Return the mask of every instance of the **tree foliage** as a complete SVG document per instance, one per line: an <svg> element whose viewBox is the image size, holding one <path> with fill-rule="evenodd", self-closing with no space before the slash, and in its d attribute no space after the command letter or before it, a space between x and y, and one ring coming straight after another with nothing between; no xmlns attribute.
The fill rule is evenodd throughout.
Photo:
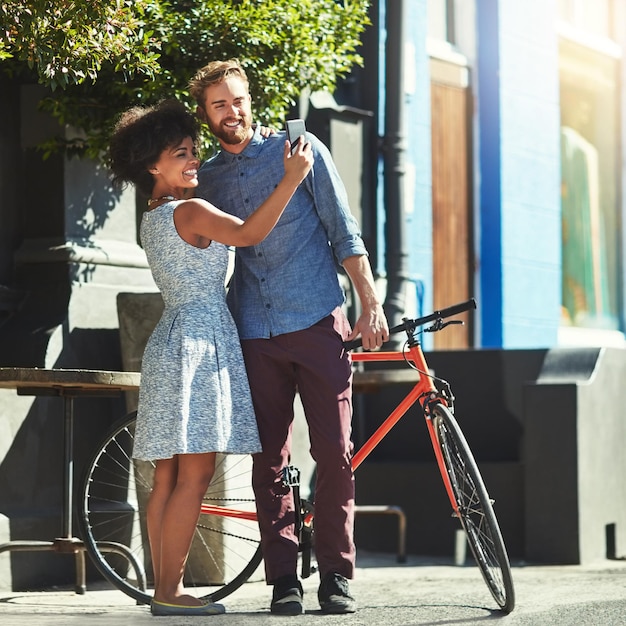
<svg viewBox="0 0 626 626"><path fill-rule="evenodd" d="M293 106L303 89L332 91L337 81L361 61L358 51L361 34L368 23L369 0L203 0L154 0L74 2L70 0L7 0L0 11L0 69L24 77L26 68L54 90L42 102L43 109L52 113L60 122L80 130L74 138L59 137L45 147L51 151L62 144L66 149L96 156L104 146L110 129L119 112L132 105L153 103L164 97L175 97L194 107L187 94L188 81L198 68L213 59L239 58L250 77L255 117L265 124L281 126L286 112Z"/></svg>
<svg viewBox="0 0 626 626"><path fill-rule="evenodd" d="M151 40L151 32L145 29L145 1L86 2L66 0L9 0L0 4L0 61L15 60L19 64L4 67L8 71L18 69L21 61L38 75L40 81L48 85L52 90L88 80L95 81L104 63L110 63L116 72L124 72L126 67L150 76L158 67L158 42Z"/></svg>

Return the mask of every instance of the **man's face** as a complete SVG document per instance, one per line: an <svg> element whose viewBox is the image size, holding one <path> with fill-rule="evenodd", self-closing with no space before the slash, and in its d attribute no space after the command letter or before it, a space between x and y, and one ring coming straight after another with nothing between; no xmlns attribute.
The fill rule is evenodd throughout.
<svg viewBox="0 0 626 626"><path fill-rule="evenodd" d="M240 146L242 150L253 135L251 107L251 97L248 91L247 84L240 78L231 76L224 81L206 88L204 94L203 111L200 107L197 112L201 118L206 121L211 131L218 139L221 145L226 149Z"/></svg>

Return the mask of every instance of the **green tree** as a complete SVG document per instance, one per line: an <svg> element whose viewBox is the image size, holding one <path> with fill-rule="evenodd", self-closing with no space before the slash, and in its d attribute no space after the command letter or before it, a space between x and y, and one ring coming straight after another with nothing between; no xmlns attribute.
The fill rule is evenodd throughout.
<svg viewBox="0 0 626 626"><path fill-rule="evenodd" d="M144 13L148 4L146 0L105 2L76 2L69 0L8 0L0 5L0 61L5 61L2 67L7 72L19 72L23 63L53 90L89 80L95 81L104 64L109 62L115 71L124 72L126 67L133 71L140 71L149 76L158 68L157 43L149 38L151 33L145 29ZM5 63L9 58L16 63Z"/></svg>
<svg viewBox="0 0 626 626"><path fill-rule="evenodd" d="M110 129L119 112L132 105L153 103L164 97L176 97L194 108L187 95L188 81L197 69L212 59L239 58L250 76L255 116L265 124L281 126L286 112L293 106L303 89L332 91L338 80L362 61L358 51L361 33L368 24L369 0L203 0L152 0L107 2L94 0L87 2L28 0L7 0L0 12L0 68L14 75L38 80L54 89L40 104L60 121L81 130L73 139L59 137L45 146L46 151L62 148L96 157L105 145ZM209 138L205 137L205 148L209 146Z"/></svg>

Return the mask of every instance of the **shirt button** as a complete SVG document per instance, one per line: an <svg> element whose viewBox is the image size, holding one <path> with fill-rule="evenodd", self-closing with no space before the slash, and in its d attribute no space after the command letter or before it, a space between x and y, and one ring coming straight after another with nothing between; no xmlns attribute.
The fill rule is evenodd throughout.
<svg viewBox="0 0 626 626"><path fill-rule="evenodd" d="M262 251L261 253L260 251L258 254L258 257L262 257L263 255Z"/></svg>
<svg viewBox="0 0 626 626"><path fill-rule="evenodd" d="M240 174L240 177L243 177L244 175L244 174L242 171Z"/></svg>
<svg viewBox="0 0 626 626"><path fill-rule="evenodd" d="M266 279L265 278L261 278L260 282L265 282Z"/></svg>
<svg viewBox="0 0 626 626"><path fill-rule="evenodd" d="M265 305L267 309L270 309L271 307L271 305L269 304L267 304Z"/></svg>

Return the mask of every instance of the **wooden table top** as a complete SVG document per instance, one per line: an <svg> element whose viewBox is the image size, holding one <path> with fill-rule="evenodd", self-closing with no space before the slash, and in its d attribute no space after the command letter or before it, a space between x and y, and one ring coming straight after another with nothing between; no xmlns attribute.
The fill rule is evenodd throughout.
<svg viewBox="0 0 626 626"><path fill-rule="evenodd" d="M13 389L42 389L81 389L86 391L93 390L116 390L130 391L138 389L140 381L140 372L133 372L75 369L53 369L37 368L3 367L0 371L0 388ZM402 370L378 370L358 371L354 372L354 386L356 391L379 388L386 385L402 383L415 383L418 377L416 373L410 369Z"/></svg>
<svg viewBox="0 0 626 626"><path fill-rule="evenodd" d="M37 368L3 367L0 371L0 388L15 389L56 389L111 390L136 390L139 386L141 373L133 372L75 369L53 369Z"/></svg>

